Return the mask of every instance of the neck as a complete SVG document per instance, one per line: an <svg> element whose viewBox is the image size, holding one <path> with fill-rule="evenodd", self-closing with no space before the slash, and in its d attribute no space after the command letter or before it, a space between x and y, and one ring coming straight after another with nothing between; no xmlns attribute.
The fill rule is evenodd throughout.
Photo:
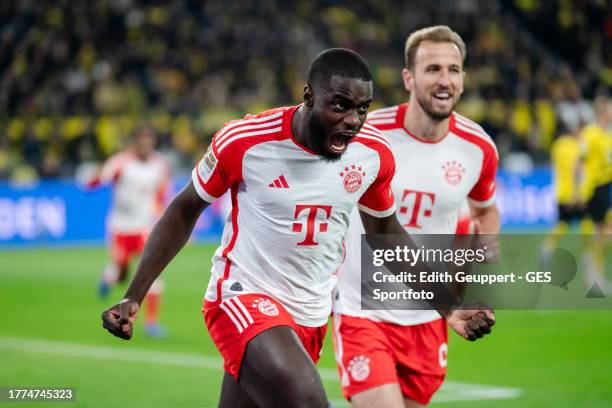
<svg viewBox="0 0 612 408"><path fill-rule="evenodd" d="M310 113L308 109L305 105L301 105L295 112L293 116L291 125L291 129L293 136L298 143L307 148L313 150L312 140L312 136L310 133L310 129L308 125L308 120Z"/></svg>
<svg viewBox="0 0 612 408"><path fill-rule="evenodd" d="M450 116L444 120L438 121L434 120L424 111L416 100L411 100L408 105L404 118L404 127L412 134L420 138L430 141L437 141L442 139L447 133L449 129Z"/></svg>

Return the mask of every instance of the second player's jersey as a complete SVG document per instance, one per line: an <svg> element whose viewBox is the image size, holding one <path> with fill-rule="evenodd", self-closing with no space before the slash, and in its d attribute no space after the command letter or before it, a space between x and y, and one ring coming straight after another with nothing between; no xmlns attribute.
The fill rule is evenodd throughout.
<svg viewBox="0 0 612 408"><path fill-rule="evenodd" d="M585 175L581 188L583 197L587 200L591 198L595 188L612 182L612 134L597 123L593 123L588 125L581 131L580 136L585 145L584 166Z"/></svg>
<svg viewBox="0 0 612 408"><path fill-rule="evenodd" d="M113 198L108 223L110 231L116 234L138 234L147 233L152 226L159 212L169 181L169 167L161 155L155 153L146 161L140 160L133 152L122 152L110 157L103 166L99 178L101 183L105 184L109 183L113 184Z"/></svg>
<svg viewBox="0 0 612 408"><path fill-rule="evenodd" d="M495 199L496 185L495 181L498 161L497 151L493 141L478 124L456 113L450 117L449 130L445 137L435 143L420 139L406 130L403 124L407 103L371 112L367 121L381 130L391 145L396 162L396 173L392 183L397 209L398 220L409 234L454 234L462 206L467 198L473 206L483 208L492 205ZM431 309L427 303L419 301L418 306L421 310L361 310L361 260L361 234L365 233L357 212L351 215L352 222L346 241L346 258L338 273L338 282L333 312L404 325L420 324L439 318L439 314ZM401 284L397 284L398 291L406 288Z"/></svg>
<svg viewBox="0 0 612 408"><path fill-rule="evenodd" d="M338 160L329 160L300 145L291 134L291 121L297 106L269 111L228 124L216 134L207 152L192 173L193 184L203 200L211 202L223 194L227 189L231 190L232 210L226 222L221 243L213 258L212 274L205 297L206 301L216 304L241 293L264 293L274 297L286 307L298 324L313 327L325 324L331 310L331 292L335 284L334 274L343 258L343 242L349 223L349 215L356 206L373 216L384 217L393 214L395 207L390 183L394 172L394 162L388 143L374 127L365 125ZM236 309L234 318L248 319L248 313ZM254 304L241 307L259 307Z"/></svg>

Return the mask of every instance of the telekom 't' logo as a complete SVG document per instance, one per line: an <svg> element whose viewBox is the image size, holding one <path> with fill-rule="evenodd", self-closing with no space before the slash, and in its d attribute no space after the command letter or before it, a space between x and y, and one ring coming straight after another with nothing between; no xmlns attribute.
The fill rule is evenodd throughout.
<svg viewBox="0 0 612 408"><path fill-rule="evenodd" d="M332 206L328 205L302 205L298 204L296 206L294 218L298 219L299 214L304 210L308 211L306 226L306 234L305 239L297 244L300 246L314 246L318 245L318 242L314 241L316 216L319 209L323 210L325 215L325 220L330 218ZM318 231L322 233L327 231L328 227L328 223L324 222L320 222L318 225ZM303 228L303 223L294 223L292 228L293 232L301 232Z"/></svg>
<svg viewBox="0 0 612 408"><path fill-rule="evenodd" d="M410 227L419 229L422 227L418 223L420 217L430 217L432 213L432 208L435 202L435 194L433 193L413 190L404 190L402 198L402 202L407 204L399 207L399 214L408 214L409 222L403 225L406 227ZM407 202L409 198L413 198L412 205L411 207ZM427 200L423 199L427 197Z"/></svg>

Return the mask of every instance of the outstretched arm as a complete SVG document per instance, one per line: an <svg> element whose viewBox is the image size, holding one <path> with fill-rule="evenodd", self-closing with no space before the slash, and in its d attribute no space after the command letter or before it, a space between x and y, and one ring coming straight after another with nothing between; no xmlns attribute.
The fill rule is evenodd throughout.
<svg viewBox="0 0 612 408"><path fill-rule="evenodd" d="M128 288L122 301L112 306L102 313L103 327L116 336L127 340L131 338L132 332L132 324L135 319L142 301L154 281L185 244L189 238L199 216L208 204L199 197L192 183L188 184L170 204L153 229L146 245L135 275Z"/></svg>
<svg viewBox="0 0 612 408"><path fill-rule="evenodd" d="M491 327L495 322L495 317L493 312L483 304L471 304L469 309L459 308L449 310L448 306L453 304L457 296L447 287L436 283L432 289L432 284L424 283L411 283L410 286L417 290L423 289L428 290L434 290L438 296L443 299L442 304L436 303L431 303L432 307L436 309L441 316L445 318L450 327L461 336L468 340L473 341L491 332ZM410 247L417 247L399 222L395 214L388 217L378 218L361 211L360 213L366 234L392 234L404 236L404 243ZM390 271L396 273L396 271Z"/></svg>

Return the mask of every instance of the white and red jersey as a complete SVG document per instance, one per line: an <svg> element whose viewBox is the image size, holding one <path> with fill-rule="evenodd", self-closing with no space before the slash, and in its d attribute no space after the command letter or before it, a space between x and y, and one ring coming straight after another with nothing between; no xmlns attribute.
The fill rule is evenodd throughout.
<svg viewBox="0 0 612 408"><path fill-rule="evenodd" d="M404 126L404 119L407 103L372 112L368 117L368 123L376 127L384 134L391 145L396 162L396 173L391 184L397 205L397 218L409 234L455 234L461 209L467 199L474 206L483 208L492 205L495 199L498 156L494 142L478 124L456 113L451 114L448 133L440 141L430 142L411 134ZM351 226L346 241L346 258L338 273L338 283L333 312L342 314L405 325L421 324L439 318L439 314L431 309L424 301L418 307L425 310L361 310L361 245L361 234L365 233L357 212L351 215ZM398 290L402 289L402 284L398 284Z"/></svg>
<svg viewBox="0 0 612 408"><path fill-rule="evenodd" d="M232 210L225 224L221 245L213 256L212 274L205 297L206 302L218 303L231 297L245 293L266 293L280 301L299 325L315 327L325 324L331 311L331 292L335 284L334 274L343 258L343 242L349 223L349 215L356 206L373 216L384 217L394 214L395 206L390 184L395 168L389 145L380 132L366 124L338 160L328 160L302 146L294 139L291 129L292 116L299 106L275 109L229 123L216 134L210 147L192 173L193 185L202 199L210 203L222 195L227 189L231 189Z"/></svg>
<svg viewBox="0 0 612 408"><path fill-rule="evenodd" d="M169 183L169 168L167 162L161 155L154 153L145 161L141 160L133 152L125 151L111 156L104 164L98 178L89 184L93 185L100 183L113 185L113 199L108 221L109 230L115 234L135 234L148 233L160 212Z"/></svg>

